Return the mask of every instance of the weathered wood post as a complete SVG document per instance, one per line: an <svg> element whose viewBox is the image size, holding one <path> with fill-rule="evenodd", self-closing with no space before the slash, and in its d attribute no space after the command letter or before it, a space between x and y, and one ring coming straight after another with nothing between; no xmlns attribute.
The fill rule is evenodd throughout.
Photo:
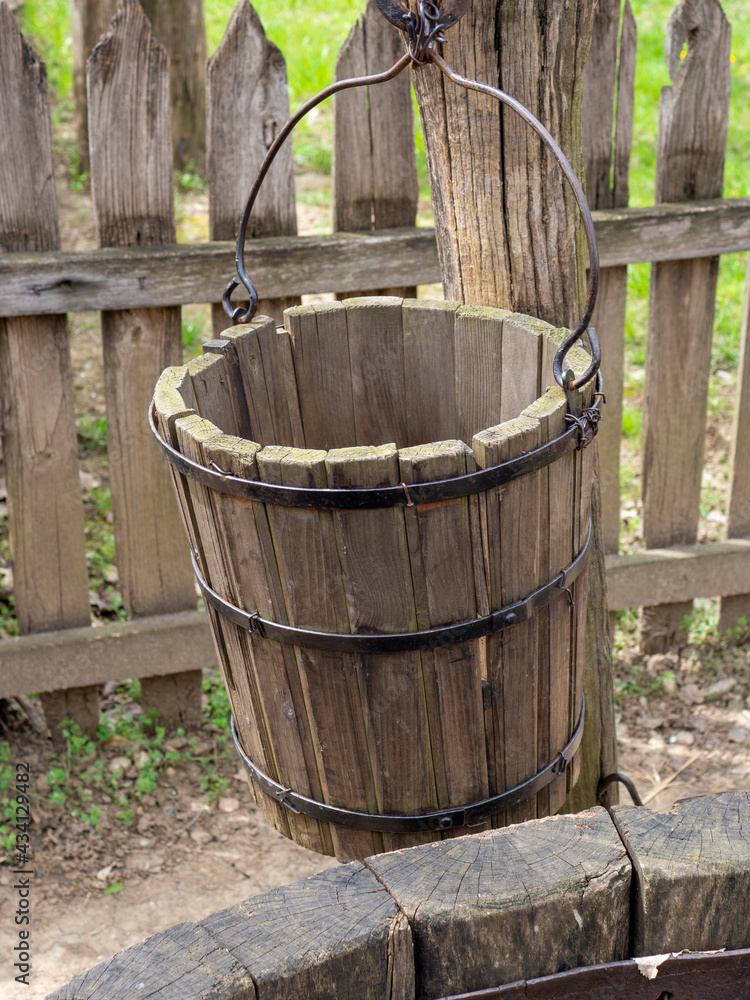
<svg viewBox="0 0 750 1000"><path fill-rule="evenodd" d="M726 534L727 539L747 537L750 533L750 256L748 262L741 340L737 398L732 437L730 484L727 515ZM721 633L737 629L739 622L750 623L750 593L720 599L719 629ZM738 637L747 642L746 626Z"/></svg>
<svg viewBox="0 0 750 1000"><path fill-rule="evenodd" d="M632 141L637 30L629 0L599 0L595 14L591 51L584 74L583 145L588 201L592 209L626 208L629 200L628 172ZM607 400L606 419L599 429L600 481L602 500L602 527L605 551L608 555L618 553L620 525L620 444L622 429L627 266L602 269L597 307L592 321L602 343L602 369Z"/></svg>
<svg viewBox="0 0 750 1000"><path fill-rule="evenodd" d="M375 230L415 225L419 192L414 139L413 105L409 75L403 74L385 85L339 92L334 98L333 187L333 231ZM353 27L337 58L335 76L338 80L384 72L402 56L402 42L380 11L375 0L368 0L366 9ZM416 296L416 288L394 288L377 291L361 291L360 295Z"/></svg>
<svg viewBox="0 0 750 1000"><path fill-rule="evenodd" d="M206 74L208 115L207 164L209 187L209 235L211 240L236 240L238 220L254 178L266 153L289 114L289 103L286 64L283 54L266 36L260 19L248 0L239 0L218 49L209 61ZM293 155L290 141L271 169L251 222L250 238L297 235ZM263 299L258 310L283 325L283 310L300 303L298 298L287 297L275 300ZM221 303L212 306L214 334L218 337L230 325ZM238 141L237 122L243 122L243 139Z"/></svg>
<svg viewBox="0 0 750 1000"><path fill-rule="evenodd" d="M155 35L166 48L170 58L170 92L172 140L175 163L179 168L193 164L198 173L204 174L206 166L206 42L203 5L203 0L141 0L141 4L151 23Z"/></svg>
<svg viewBox="0 0 750 1000"><path fill-rule="evenodd" d="M647 344L643 438L643 536L648 549L696 543L704 456L710 362L719 258L704 258L653 264L649 300L649 333ZM673 86L662 89L657 154L656 203L682 202L722 196L729 112L731 27L718 0L683 0L674 10L667 29L666 57ZM641 642L645 651L654 653L688 642L682 619L692 614L692 601L650 607L642 609Z"/></svg>
<svg viewBox="0 0 750 1000"><path fill-rule="evenodd" d="M0 319L0 376L2 383L0 414L7 485L16 610L21 635L90 624L82 498L79 481L73 386L66 314ZM49 99L45 64L22 37L15 18L6 4L0 4L0 159L0 253L59 250L60 238L54 182ZM98 721L98 693L95 685L43 694L43 705L54 737L61 738L59 721L71 715L90 736L95 734Z"/></svg>
<svg viewBox="0 0 750 1000"><path fill-rule="evenodd" d="M174 158L179 167L193 162L198 173L206 173L206 99L205 95L206 47L203 7L203 0L143 0L142 5L152 25L155 34L170 54L171 123ZM86 62L98 40L104 35L116 9L116 0L72 0L71 15L72 19L74 94L76 114L76 140L79 171L90 172L90 162L86 76Z"/></svg>
<svg viewBox="0 0 750 1000"><path fill-rule="evenodd" d="M189 559L171 486L144 417L155 379L164 366L180 362L182 352L180 307L102 311L103 354L108 426L108 446L117 558L125 607L135 617L195 609L196 599ZM90 134L104 137L91 145L92 189L99 246L156 246L175 242L172 161L169 121L168 57L164 46L156 39L141 6L133 0L120 0L108 32L94 50L87 66ZM201 671L187 671L181 674L143 679L141 704L145 710L156 708L166 725L193 725L200 722Z"/></svg>
<svg viewBox="0 0 750 1000"><path fill-rule="evenodd" d="M540 153L540 141L512 111L500 108L489 98L460 90L428 66L412 73L423 120L444 290L447 298L514 309L558 324L575 325L579 317L585 278L585 258L577 208L553 159ZM475 0L466 14L449 32L443 56L460 74L498 86L521 101L557 138L579 176L583 174L581 147L581 112L584 72L592 35L594 0L574 0L562 6L539 0ZM615 756L610 648L598 485L594 486L594 547L589 572L589 601L585 679L587 710L580 779L568 807L581 808L593 804L601 772L613 769ZM550 691L550 711L554 711L555 695ZM550 801L550 812L563 804Z"/></svg>
<svg viewBox="0 0 750 1000"><path fill-rule="evenodd" d="M90 163L87 89L86 78L86 62L95 44L104 34L116 8L116 0L72 0L71 8L73 72L78 170L82 173L90 173Z"/></svg>

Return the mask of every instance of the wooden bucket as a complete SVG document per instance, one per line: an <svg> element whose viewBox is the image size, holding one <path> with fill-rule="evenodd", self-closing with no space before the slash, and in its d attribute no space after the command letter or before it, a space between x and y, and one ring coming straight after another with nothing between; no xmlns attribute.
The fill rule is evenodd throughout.
<svg viewBox="0 0 750 1000"><path fill-rule="evenodd" d="M552 377L552 359L568 331L497 309L397 298L360 298L287 309L283 329L266 317L230 329L187 366L166 369L155 390L152 422L169 461L230 698L238 742L256 799L278 830L307 848L348 860L555 813L575 780L581 724L586 595L584 567L590 521L591 451L578 447L580 432L567 418L569 401ZM266 489L268 485L328 491L382 489L389 505L363 506L357 493L328 509ZM459 479L458 495L430 500L429 482ZM576 345L566 363L578 377L590 366L589 354ZM370 638L340 639L344 649L320 648L318 633ZM500 466L507 481L489 489L479 473ZM525 458L551 443L544 464ZM592 386L581 391L581 406L593 405ZM404 634L420 633L410 649Z"/></svg>

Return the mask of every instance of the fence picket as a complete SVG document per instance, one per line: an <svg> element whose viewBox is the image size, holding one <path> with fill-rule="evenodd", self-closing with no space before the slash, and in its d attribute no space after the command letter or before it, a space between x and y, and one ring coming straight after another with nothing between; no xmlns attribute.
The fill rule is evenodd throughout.
<svg viewBox="0 0 750 1000"><path fill-rule="evenodd" d="M234 240L247 196L261 162L277 133L290 114L285 60L279 49L267 39L260 19L248 0L238 0L222 42L207 66L209 213L210 239L215 240ZM292 144L290 139L279 154L265 181L252 214L248 231L248 238L267 236L294 236L297 232ZM300 298L287 297L274 300L260 299L258 312L283 323L283 309L299 304ZM229 324L221 304L213 305L214 332L218 336Z"/></svg>
<svg viewBox="0 0 750 1000"><path fill-rule="evenodd" d="M196 598L187 547L167 471L144 418L156 383L163 368L181 363L181 309L164 308L102 312L104 371L108 419L108 445L118 567L125 606L134 617L195 608ZM157 245L175 241L169 101L168 59L165 48L157 41L137 0L122 0L105 37L93 52L88 65L89 129L107 137L91 149L92 187L100 246ZM142 690L143 709L156 708L166 724L192 724L200 719L201 673L192 670L177 679L143 678ZM176 684L184 691L170 716Z"/></svg>
<svg viewBox="0 0 750 1000"><path fill-rule="evenodd" d="M697 538L714 312L718 272L718 257L653 265L651 279L646 364L643 442L643 516L644 538L647 549L695 542ZM662 90L657 155L656 203L720 197L722 193L729 113L731 29L718 0L697 0L679 5L668 24L667 59L673 86ZM692 613L692 601L643 608L640 639L645 650L653 653L687 641L682 618ZM680 58L686 43L688 56Z"/></svg>
<svg viewBox="0 0 750 1000"><path fill-rule="evenodd" d="M82 501L79 476L72 375L66 315L0 318L0 379L3 385L1 418L13 564L16 612L20 634L88 624L90 619ZM49 98L45 64L21 35L15 18L6 4L0 4L0 157L0 251L5 252L59 250L60 238L54 185ZM55 738L61 736L58 724L67 709L86 732L95 734L98 717L97 688L86 687L67 692L53 692L44 696L44 706Z"/></svg>
<svg viewBox="0 0 750 1000"><path fill-rule="evenodd" d="M415 224L419 190L415 155L413 113L409 75L405 72L393 81L370 88L358 88L337 94L334 98L333 193L333 225L335 231L385 229ZM356 22L338 56L335 72L336 80L384 72L403 56L403 44L399 33L383 16L374 0L368 0L366 11ZM416 287L346 293L350 297L382 294L416 298Z"/></svg>
<svg viewBox="0 0 750 1000"><path fill-rule="evenodd" d="M732 437L730 484L727 512L726 535L728 539L750 537L750 260L749 256L745 296L745 300L739 356L738 385ZM719 612L719 629L721 634L736 629L741 619L750 624L750 594L744 594L721 598Z"/></svg>
<svg viewBox="0 0 750 1000"><path fill-rule="evenodd" d="M206 165L206 39L204 19L203 0L140 0L155 35L165 47L170 57L170 97L172 142L175 163L181 167L192 168L203 176Z"/></svg>
<svg viewBox="0 0 750 1000"><path fill-rule="evenodd" d="M116 0L72 0L71 8L73 76L76 126L76 142L79 172L90 173L90 140L88 126L88 110L86 72L86 63L89 55L100 38L106 33L107 27L116 10Z"/></svg>

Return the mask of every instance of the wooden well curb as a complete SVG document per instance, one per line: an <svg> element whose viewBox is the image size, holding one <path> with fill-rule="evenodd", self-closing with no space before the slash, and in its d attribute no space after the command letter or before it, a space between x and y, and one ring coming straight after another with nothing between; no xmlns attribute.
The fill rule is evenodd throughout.
<svg viewBox="0 0 750 1000"><path fill-rule="evenodd" d="M657 953L750 948L750 792L730 792L678 801L669 813L654 813L645 808L615 807L611 816L603 809L535 821L470 837L456 838L348 864L255 897L196 923L184 921L94 967L49 996L47 1000L163 1000L179 996L180 1000L324 1000L428 1000L551 974L559 971Z"/></svg>

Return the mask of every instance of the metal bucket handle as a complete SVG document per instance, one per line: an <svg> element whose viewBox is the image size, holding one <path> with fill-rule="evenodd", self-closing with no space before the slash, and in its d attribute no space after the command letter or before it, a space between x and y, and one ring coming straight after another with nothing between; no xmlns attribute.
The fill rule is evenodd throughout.
<svg viewBox="0 0 750 1000"><path fill-rule="evenodd" d="M250 322L258 309L258 294L245 268L244 254L249 218L261 186L279 150L298 123L320 103L342 90L365 86L372 86L390 81L412 64L421 66L432 62L449 79L461 87L491 96L512 109L536 132L555 157L571 188L582 215L589 254L588 292L581 320L556 352L552 371L557 383L569 392L579 390L595 377L601 365L601 351L596 331L589 325L597 298L599 279L599 258L592 216L581 185L571 165L559 145L536 117L518 101L500 90L460 76L437 52L436 43L445 41L443 30L455 23L469 8L471 0L418 0L416 13L404 8L401 0L376 0L385 17L410 36L408 51L393 67L383 73L335 82L306 102L282 127L261 164L239 223L236 251L237 276L230 281L223 294L224 309L234 324ZM586 372L576 379L564 368L565 356L587 331L593 361ZM248 309L231 306L231 295L241 283L247 291L250 301Z"/></svg>

